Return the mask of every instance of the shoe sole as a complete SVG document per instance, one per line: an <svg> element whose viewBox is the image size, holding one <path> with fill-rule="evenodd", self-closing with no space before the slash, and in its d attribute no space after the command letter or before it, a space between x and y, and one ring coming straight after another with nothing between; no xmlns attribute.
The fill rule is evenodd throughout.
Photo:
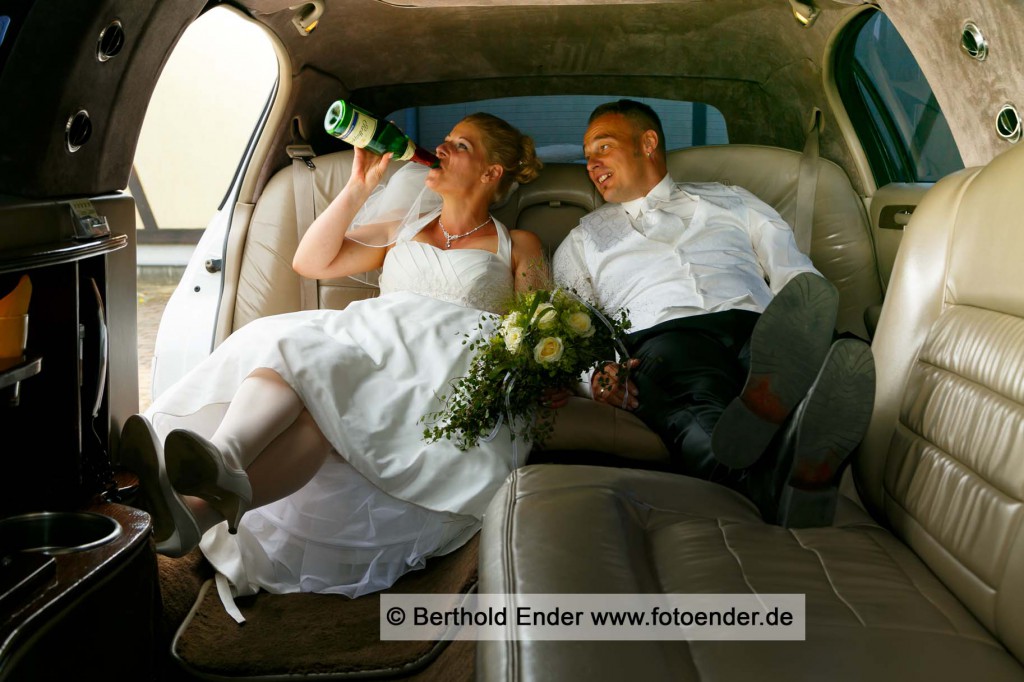
<svg viewBox="0 0 1024 682"><path fill-rule="evenodd" d="M138 476L145 509L151 515L153 526L153 537L159 553L173 557L183 556L195 546L182 547L180 528L195 528L194 517L181 500L171 492L169 498L166 492L172 490L166 471L161 465L157 448L158 438L149 421L138 415L133 415L126 420L122 431L120 457L123 465Z"/></svg>
<svg viewBox="0 0 1024 682"><path fill-rule="evenodd" d="M712 435L712 451L717 459L731 468L745 468L757 461L794 408L804 398L821 368L832 342L839 298L837 289L824 278L808 273L803 273L793 278L771 302L756 324L751 336L751 367L746 383L740 395L727 406L716 425Z"/></svg>
<svg viewBox="0 0 1024 682"><path fill-rule="evenodd" d="M203 440L186 430L174 430L168 434L165 447L167 472L172 485L178 493L203 499L223 517L228 521L229 533L236 534L238 525L251 500L251 488L244 473L229 471L224 465L220 453L212 450ZM244 479L244 486L248 491L248 499L243 499L241 495L230 487L227 482L232 479L239 481Z"/></svg>
<svg viewBox="0 0 1024 682"><path fill-rule="evenodd" d="M865 342L844 338L833 344L820 373L810 391L798 424L793 460L780 499L778 523L787 527L810 527L830 524L834 513L839 475L866 432L873 410L875 390L875 371L872 351Z"/></svg>

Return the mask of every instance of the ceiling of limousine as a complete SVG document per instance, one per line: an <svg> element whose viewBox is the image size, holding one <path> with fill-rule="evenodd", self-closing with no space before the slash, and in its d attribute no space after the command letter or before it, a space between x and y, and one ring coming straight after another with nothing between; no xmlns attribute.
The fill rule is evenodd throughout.
<svg viewBox="0 0 1024 682"><path fill-rule="evenodd" d="M1014 103L1019 110L1024 111L1024 23L1024 3L999 0L930 0L926 3L909 0L880 0L878 4L891 20L917 59L949 123L965 164L969 166L983 165L1009 147L1010 143L995 134L996 113L1005 103ZM960 35L967 20L980 26L989 45L988 57L983 61L972 60L960 49Z"/></svg>
<svg viewBox="0 0 1024 682"><path fill-rule="evenodd" d="M812 106L826 111L821 153L846 168L862 191L862 170L824 84L829 66L824 58L841 27L866 7L860 0L817 0L822 13L810 29L795 22L789 0L429 0L326 0L316 30L302 36L292 22L298 0L241 0L231 3L276 34L290 56L289 98L274 130L278 149L290 140L291 115L304 117L314 146L328 150L337 142L320 133L315 123L331 100L347 96L380 113L404 107L521 94L624 94L704 101L716 106L729 122L731 141L800 148ZM155 79L182 30L212 1L103 0L93 3L35 0L0 76L0 101L20 101L20 107L0 107L0 193L36 196L91 194L120 189L126 184L138 132ZM1008 144L991 134L993 110L1006 101L1024 102L1021 44L1008 38L1024 29L1024 5L991 0L877 0L922 62L968 165L986 162ZM990 29L994 48L987 63L975 63L959 54L959 31L967 17ZM112 16L122 19L128 36L122 56L99 65L95 58L95 38ZM93 140L73 155L64 150L64 129L70 114L86 108L93 120ZM266 172L287 162L281 151L270 158Z"/></svg>

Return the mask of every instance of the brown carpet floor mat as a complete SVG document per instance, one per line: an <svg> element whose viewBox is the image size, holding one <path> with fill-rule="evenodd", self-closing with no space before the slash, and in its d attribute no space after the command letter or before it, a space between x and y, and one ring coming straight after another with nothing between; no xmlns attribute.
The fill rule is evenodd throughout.
<svg viewBox="0 0 1024 682"><path fill-rule="evenodd" d="M379 641L380 594L371 594L353 600L340 595L298 593L283 595L260 594L235 600L247 621L240 626L226 613L211 580L205 584L189 617L183 623L173 644L173 655L190 674L207 679L232 679L257 678L267 680L296 678L339 679L402 677L421 671L444 652L448 641ZM425 568L405 575L387 592L392 594L465 593L477 584L479 534L454 553L429 560Z"/></svg>
<svg viewBox="0 0 1024 682"><path fill-rule="evenodd" d="M159 578L162 601L162 618L160 624L160 632L168 650L175 633L192 608L203 584L214 576L214 570L197 548L184 557L173 559L157 554Z"/></svg>

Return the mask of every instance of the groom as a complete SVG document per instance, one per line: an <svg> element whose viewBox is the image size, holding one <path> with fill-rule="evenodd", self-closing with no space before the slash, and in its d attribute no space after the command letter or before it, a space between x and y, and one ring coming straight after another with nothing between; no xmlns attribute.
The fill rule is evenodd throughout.
<svg viewBox="0 0 1024 682"><path fill-rule="evenodd" d="M583 142L589 176L607 203L590 214L564 240L554 256L555 280L608 310L627 309L634 327L627 344L632 358L625 368L609 362L589 380L592 398L633 412L664 440L678 472L719 482L743 492L759 506L766 520L794 526L825 525L831 520L839 471L866 428L874 393L873 361L866 343L850 340L832 341L839 294L797 247L792 230L773 209L743 189L711 183L677 185L667 172L665 136L657 114L649 106L628 99L601 105L592 113Z"/></svg>

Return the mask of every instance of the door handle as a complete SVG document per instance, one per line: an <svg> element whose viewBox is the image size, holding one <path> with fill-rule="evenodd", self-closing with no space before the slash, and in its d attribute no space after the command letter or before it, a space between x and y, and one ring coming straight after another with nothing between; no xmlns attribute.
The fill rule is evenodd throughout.
<svg viewBox="0 0 1024 682"><path fill-rule="evenodd" d="M916 206L912 205L890 205L882 208L879 217L879 228L884 229L890 229L903 230L910 221Z"/></svg>

